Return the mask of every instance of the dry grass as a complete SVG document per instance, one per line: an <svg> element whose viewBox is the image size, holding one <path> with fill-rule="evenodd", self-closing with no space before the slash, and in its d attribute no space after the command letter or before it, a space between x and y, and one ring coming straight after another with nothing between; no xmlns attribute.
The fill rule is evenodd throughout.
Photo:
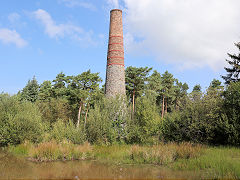
<svg viewBox="0 0 240 180"><path fill-rule="evenodd" d="M173 162L179 159L185 159L194 158L200 156L204 148L200 145L196 145L189 143L184 143L178 144L174 143L162 144L150 146L130 145L123 145L101 146L93 146L88 143L87 142L81 145L76 145L66 140L58 144L54 139L52 141L40 143L41 144L34 145L30 143L25 143L12 148L12 152L15 152L15 154L21 154L30 157L31 160L40 161L70 160L81 160L92 159L94 158L101 161L113 163L130 163L141 164L145 163L152 164L165 165Z"/></svg>
<svg viewBox="0 0 240 180"><path fill-rule="evenodd" d="M189 143L184 143L178 144L170 143L168 144L164 144L156 145L149 147L136 145L132 146L130 154L130 156L133 161L133 162L140 163L151 163L155 164L164 165L175 161L178 159L187 159L200 156L202 151L202 146L200 145L196 145Z"/></svg>
<svg viewBox="0 0 240 180"><path fill-rule="evenodd" d="M186 142L182 143L176 146L177 145L173 144L171 145L176 147L176 159L186 159L198 157L203 153L203 146L199 144L193 144L189 142Z"/></svg>
<svg viewBox="0 0 240 180"><path fill-rule="evenodd" d="M77 160L81 159L82 160L89 159L93 157L92 148L90 144L89 143L85 143L82 145L75 145L68 141L64 141L60 143L57 143L57 142L53 140L49 142L44 142L37 145L30 149L29 154L29 156L38 161L45 161L64 160Z"/></svg>

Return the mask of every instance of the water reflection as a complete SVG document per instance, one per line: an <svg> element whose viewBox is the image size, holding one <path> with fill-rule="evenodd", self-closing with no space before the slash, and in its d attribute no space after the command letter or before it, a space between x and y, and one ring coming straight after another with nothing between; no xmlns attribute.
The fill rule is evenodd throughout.
<svg viewBox="0 0 240 180"><path fill-rule="evenodd" d="M201 178L197 174L192 172L188 172L170 171L169 169L158 166L148 165L110 165L104 164L94 161L73 161L59 162L37 163L31 162L26 160L22 158L17 158L8 154L0 152L0 179L157 179L180 178L194 178L192 179Z"/></svg>

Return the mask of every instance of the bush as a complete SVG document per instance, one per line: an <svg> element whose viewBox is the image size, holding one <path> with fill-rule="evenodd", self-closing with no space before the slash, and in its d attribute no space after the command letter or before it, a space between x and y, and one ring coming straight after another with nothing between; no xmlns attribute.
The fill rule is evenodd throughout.
<svg viewBox="0 0 240 180"><path fill-rule="evenodd" d="M57 98L59 99L51 98L47 99L49 100L43 101L37 101L37 103L36 103L39 109L42 114L42 118L43 120L51 125L57 121L57 119L61 119L65 121L66 122L70 119L71 115L70 107L66 99Z"/></svg>
<svg viewBox="0 0 240 180"><path fill-rule="evenodd" d="M41 118L41 114L38 110L36 106L30 102L22 102L18 101L17 97L14 96L10 97L11 96L5 94L1 94L0 97L0 146L13 145L19 144L25 142L23 141L28 140L32 142L39 142L42 140L45 128L44 124L42 122Z"/></svg>
<svg viewBox="0 0 240 180"><path fill-rule="evenodd" d="M162 135L165 141L175 141L179 142L186 141L219 145L220 144L227 144L238 145L239 141L239 122L238 118L233 118L237 116L238 107L234 109L233 105L227 105L228 99L229 98L226 93L232 94L236 93L235 91L230 93L230 86L225 93L225 99L222 98L222 91L217 89L209 88L206 94L201 98L194 101L189 101L182 112L178 111L172 113L167 115L163 121L162 130ZM230 110L232 113L227 114ZM234 111L231 110L233 107Z"/></svg>
<svg viewBox="0 0 240 180"><path fill-rule="evenodd" d="M189 130L191 123L187 118L182 119L182 113L177 111L170 114L167 114L164 119L162 124L161 131L161 136L159 137L163 138L164 141L172 141L179 142L186 141L190 141L190 134Z"/></svg>
<svg viewBox="0 0 240 180"><path fill-rule="evenodd" d="M102 98L104 99L100 101L95 104L94 108L91 109L89 113L89 117L86 124L86 135L89 142L94 143L107 144L111 144L115 142L124 142L124 141L126 137L126 128L127 122L130 116L127 110L126 104L122 98L118 97L111 99Z"/></svg>
<svg viewBox="0 0 240 180"><path fill-rule="evenodd" d="M50 131L50 138L55 139L57 142L61 142L65 140L66 138L69 142L70 141L75 144L81 144L83 143L85 139L83 130L81 127L77 128L72 122L73 121L64 122L64 121L60 119L55 123L54 123L52 131Z"/></svg>
<svg viewBox="0 0 240 180"><path fill-rule="evenodd" d="M154 137L157 136L159 129L161 121L159 113L157 111L156 101L153 95L147 94L146 95L141 97L136 100L136 111L134 117L130 122L129 120L128 129L128 142L131 143L148 143L152 144L155 140Z"/></svg>

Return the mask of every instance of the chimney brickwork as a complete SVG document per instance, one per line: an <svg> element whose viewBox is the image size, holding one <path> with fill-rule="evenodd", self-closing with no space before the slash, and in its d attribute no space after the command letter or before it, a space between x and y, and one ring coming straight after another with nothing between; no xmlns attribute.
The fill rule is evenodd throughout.
<svg viewBox="0 0 240 180"><path fill-rule="evenodd" d="M119 94L120 95L124 95L126 94L125 85L125 78L124 59L124 55L123 36L122 15L122 11L118 9L112 9L110 13L110 20L109 37L108 48L107 63L106 76L105 93L106 97L114 97Z"/></svg>

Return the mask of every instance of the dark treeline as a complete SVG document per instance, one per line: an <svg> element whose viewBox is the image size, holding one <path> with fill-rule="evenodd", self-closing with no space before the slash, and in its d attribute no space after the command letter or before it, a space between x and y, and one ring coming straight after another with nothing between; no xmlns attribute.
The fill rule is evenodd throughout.
<svg viewBox="0 0 240 180"><path fill-rule="evenodd" d="M63 72L59 73L53 81L45 81L39 85L36 79L29 80L26 86L17 94L13 96L2 93L0 96L0 146L14 145L22 143L27 140L37 143L53 139L59 142L65 140L69 140L76 144L80 144L86 141L95 144L104 144L123 143L132 144L136 143L141 144L152 144L171 141L179 142L188 141L192 142L216 145L240 145L240 55L234 55L229 54L231 60L227 60L231 67L225 68L227 72L227 76L222 76L226 83L224 87L219 80L213 79L206 91L202 93L200 84L195 85L193 89L190 93L187 92L189 88L186 83L179 82L172 74L167 71L161 74L157 71L147 67L127 67L125 71L127 96L126 98L119 97L107 100L104 96L104 87L99 87L102 80L97 73L93 73L89 70L78 75L74 76L66 76ZM240 49L240 45L236 43L236 46Z"/></svg>

